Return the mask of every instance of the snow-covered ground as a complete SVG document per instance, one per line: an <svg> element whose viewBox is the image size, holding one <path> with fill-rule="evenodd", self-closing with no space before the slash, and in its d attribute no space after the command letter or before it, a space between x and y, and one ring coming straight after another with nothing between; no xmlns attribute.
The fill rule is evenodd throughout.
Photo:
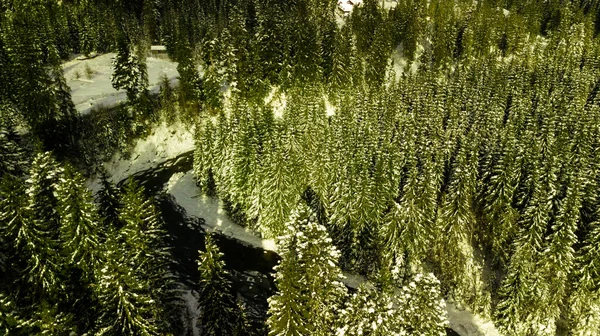
<svg viewBox="0 0 600 336"><path fill-rule="evenodd" d="M186 307L190 315L190 324L191 328L192 336L199 336L199 331L196 324L199 317L200 312L198 308L198 299L192 290L187 289L183 294L182 297L186 304Z"/></svg>
<svg viewBox="0 0 600 336"><path fill-rule="evenodd" d="M112 86L110 78L113 72L112 60L116 54L114 53L107 53L93 58L85 59L79 57L62 64L64 75L71 90L72 98L77 110L82 114L87 113L95 107L101 106L110 107L114 106L126 100L126 94L124 90L115 90ZM149 89L151 93L158 93L161 78L166 75L172 85L177 84L178 80L177 63L171 61L167 59L148 57L146 61L147 65L149 84Z"/></svg>
<svg viewBox="0 0 600 336"><path fill-rule="evenodd" d="M112 182L117 183L133 174L155 167L168 160L190 151L194 150L193 130L177 121L176 123L169 125L162 123L156 127L148 137L137 140L128 158L123 156L121 153L116 153L110 161L104 163L104 167L109 175ZM88 187L95 192L99 190L99 181L97 177L88 182Z"/></svg>

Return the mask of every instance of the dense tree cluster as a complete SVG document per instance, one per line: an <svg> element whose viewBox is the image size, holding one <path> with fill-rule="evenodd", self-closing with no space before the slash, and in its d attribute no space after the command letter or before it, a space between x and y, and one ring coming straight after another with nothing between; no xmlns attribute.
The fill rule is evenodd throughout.
<svg viewBox="0 0 600 336"><path fill-rule="evenodd" d="M593 8L565 2L522 6L489 2L467 3L400 1L395 8L384 12L371 0L356 9L340 29L333 24L331 39L328 25L316 23L335 16L332 10L322 17L315 13L298 31L289 33L294 42L278 76L266 75L272 88L270 94L257 87L251 97L238 85L225 107L198 122L195 170L201 188L227 201L241 222L268 237L287 236L285 223L307 188L313 193L312 205L320 225L326 227L341 252L341 267L374 277L390 259L402 259L407 269L429 264L440 279L444 295L496 320L501 331L513 335L541 335L592 330L597 322L595 243L598 201L598 64L599 59ZM316 321L307 327L301 319L308 313L295 312L292 318L289 306L272 299L271 329L276 330L284 314L299 328L319 328ZM290 295L283 279L278 282L283 297ZM295 8L300 13L314 6L301 2ZM361 291L353 300L376 295ZM285 256L279 271L288 268ZM483 271L492 267L498 276ZM293 261L300 270L303 262Z"/></svg>
<svg viewBox="0 0 600 336"><path fill-rule="evenodd" d="M83 177L70 166L64 168L47 152L37 154L31 162L21 162L13 156L21 151L18 142L9 146L6 139L2 137L2 156L8 159L4 164L12 170L3 172L0 184L0 265L3 275L0 281L0 299L3 303L0 318L0 332L9 335L64 335L94 332L104 335L163 335L182 327L168 324L169 315L165 308L174 295L168 271L172 259L165 244L166 235L162 228L162 221L155 207L143 194L143 190L132 181L128 183L123 193L106 196L116 190L105 187L101 194L104 199L119 198L123 204L106 212L107 203L101 203L104 212L99 212ZM107 214L116 212L123 226L115 226L111 217L100 217L100 213Z"/></svg>

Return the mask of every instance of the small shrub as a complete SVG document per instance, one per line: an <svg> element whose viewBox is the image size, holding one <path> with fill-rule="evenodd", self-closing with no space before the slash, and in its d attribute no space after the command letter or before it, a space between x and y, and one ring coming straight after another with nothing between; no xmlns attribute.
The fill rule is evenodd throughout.
<svg viewBox="0 0 600 336"><path fill-rule="evenodd" d="M92 77L95 73L95 71L90 68L89 64L87 64L86 63L85 68L86 77L88 80L92 78Z"/></svg>

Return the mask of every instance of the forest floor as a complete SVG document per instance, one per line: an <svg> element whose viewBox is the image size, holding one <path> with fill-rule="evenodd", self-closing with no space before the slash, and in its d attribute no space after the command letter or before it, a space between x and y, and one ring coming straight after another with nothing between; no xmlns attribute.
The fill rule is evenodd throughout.
<svg viewBox="0 0 600 336"><path fill-rule="evenodd" d="M116 106L118 103L126 101L127 98L124 90L116 90L112 87L111 78L113 71L112 59L117 55L114 53L107 53L91 58L78 57L62 64L64 75L71 90L72 99L78 111L82 114L84 114L99 106L110 107ZM158 93L162 76L166 76L172 85L176 85L178 81L177 63L172 61L167 58L161 58L147 57L147 66L149 85L149 91L152 93Z"/></svg>

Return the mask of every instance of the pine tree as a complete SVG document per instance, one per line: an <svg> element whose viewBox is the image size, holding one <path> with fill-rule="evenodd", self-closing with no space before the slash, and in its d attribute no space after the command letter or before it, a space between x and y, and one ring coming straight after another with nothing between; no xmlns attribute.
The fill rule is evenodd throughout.
<svg viewBox="0 0 600 336"><path fill-rule="evenodd" d="M25 243L21 240L25 239L19 230L23 227L28 215L26 210L27 200L24 187L21 179L10 175L4 175L0 181L0 269L6 277L0 283L5 282L9 284L15 280L14 277L22 272L21 265L18 261L19 257L25 257L20 255ZM31 232L24 230L25 236Z"/></svg>
<svg viewBox="0 0 600 336"><path fill-rule="evenodd" d="M501 330L506 333L517 335L526 335L531 332L541 332L546 325L545 314L546 299L550 296L540 278L543 275L537 272L538 262L544 246L544 235L550 218L556 172L551 160L544 165L549 168L543 179L539 177L540 171L534 171L534 192L528 205L519 221L520 230L514 243L514 252L506 275L499 290L500 300L497 309L497 317Z"/></svg>
<svg viewBox="0 0 600 336"><path fill-rule="evenodd" d="M340 326L337 331L337 335L406 335L405 325L401 319L398 307L394 307L395 301L392 295L386 291L375 288L371 285L362 284L354 294L350 298L345 309L341 311L339 319Z"/></svg>
<svg viewBox="0 0 600 336"><path fill-rule="evenodd" d="M33 327L32 325L34 321L32 321L24 317L12 296L0 291L0 332L4 335L15 335L13 334L22 335L31 334Z"/></svg>
<svg viewBox="0 0 600 336"><path fill-rule="evenodd" d="M199 303L200 315L197 322L198 327L203 335L245 335L246 322L243 318L243 307L235 298L235 291L233 290L229 272L225 269L225 265L222 259L223 255L219 250L211 235L207 235L205 241L206 251L201 251L198 263L200 274L200 280Z"/></svg>
<svg viewBox="0 0 600 336"><path fill-rule="evenodd" d="M400 312L400 320L409 335L437 335L441 336L446 335L446 329L449 323L444 299L442 297L440 289L440 283L433 273L424 273L420 271L412 275L396 295L398 299L397 305Z"/></svg>
<svg viewBox="0 0 600 336"><path fill-rule="evenodd" d="M97 271L97 283L96 290L99 301L103 303L99 313L98 326L98 335L121 335L125 334L138 335L158 335L159 331L157 319L160 308L149 291L151 284L143 277L138 277L135 266L130 261L123 257L123 247L113 235L104 244L103 263L102 268Z"/></svg>
<svg viewBox="0 0 600 336"><path fill-rule="evenodd" d="M118 41L117 54L113 62L114 71L111 77L111 81L112 85L116 90L125 89L130 103L134 103L138 102L142 95L146 94L148 86L148 79L147 68L144 60L137 55L132 48L131 43L122 31Z"/></svg>
<svg viewBox="0 0 600 336"><path fill-rule="evenodd" d="M20 175L20 174L24 168L25 160L25 153L17 141L15 132L12 127L5 128L0 125L0 177L6 174L11 174L15 176Z"/></svg>
<svg viewBox="0 0 600 336"><path fill-rule="evenodd" d="M199 102L203 97L202 95L203 89L203 82L198 71L198 69L193 57L191 46L186 44L179 52L178 58L179 62L177 68L180 78L180 92L181 106L185 106L184 104L190 104L193 106L198 106Z"/></svg>
<svg viewBox="0 0 600 336"><path fill-rule="evenodd" d="M285 236L281 237L279 245L282 260L276 267L277 274L275 280L278 292L273 297L269 298L269 316L267 322L269 329L269 335L328 335L334 332L334 321L345 293L345 288L339 280L342 276L341 271L337 265L339 252L331 245L331 241L324 226L318 224L314 212L302 202L293 212L287 225Z"/></svg>
<svg viewBox="0 0 600 336"><path fill-rule="evenodd" d="M595 213L596 220L590 224L591 230L585 238L583 247L576 257L574 269L574 279L573 290L569 298L569 317L572 333L579 336L588 335L590 331L600 329L600 296L596 289L600 287L600 223L598 220L600 213Z"/></svg>

